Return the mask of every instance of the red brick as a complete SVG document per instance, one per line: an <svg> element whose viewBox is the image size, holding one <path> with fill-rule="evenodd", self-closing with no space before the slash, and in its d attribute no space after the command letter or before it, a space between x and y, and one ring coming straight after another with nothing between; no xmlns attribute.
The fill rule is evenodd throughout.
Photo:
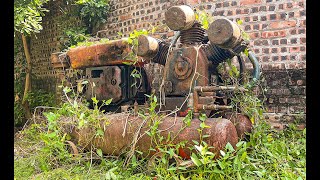
<svg viewBox="0 0 320 180"><path fill-rule="evenodd" d="M278 29L283 28L292 27L296 26L296 21L276 21L278 22L273 22L268 26L273 29Z"/></svg>
<svg viewBox="0 0 320 180"><path fill-rule="evenodd" d="M133 18L132 17L132 15L130 14L128 15L124 15L120 16L121 21L125 21L125 20Z"/></svg>
<svg viewBox="0 0 320 180"><path fill-rule="evenodd" d="M259 33L257 32L251 32L253 33L248 33L249 36L251 40L255 39L259 37Z"/></svg>
<svg viewBox="0 0 320 180"><path fill-rule="evenodd" d="M199 0L187 0L186 4L192 5L200 3L197 1Z"/></svg>
<svg viewBox="0 0 320 180"><path fill-rule="evenodd" d="M261 3L261 0L240 0L240 5L247 5Z"/></svg>
<svg viewBox="0 0 320 180"><path fill-rule="evenodd" d="M290 52L291 53L296 52L300 52L300 51L299 47L290 47L289 53Z"/></svg>
<svg viewBox="0 0 320 180"><path fill-rule="evenodd" d="M261 37L263 38L278 37L284 37L286 36L286 32L283 30L279 31L268 31L262 32L262 33Z"/></svg>

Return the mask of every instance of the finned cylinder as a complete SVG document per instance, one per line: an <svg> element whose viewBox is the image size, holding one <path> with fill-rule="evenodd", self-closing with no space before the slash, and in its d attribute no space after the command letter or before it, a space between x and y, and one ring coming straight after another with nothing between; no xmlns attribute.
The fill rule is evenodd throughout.
<svg viewBox="0 0 320 180"><path fill-rule="evenodd" d="M168 9L165 13L165 20L167 25L170 29L175 31L186 30L192 27L195 21L195 14L193 10L189 6L185 5L181 5L179 6L173 6Z"/></svg>
<svg viewBox="0 0 320 180"><path fill-rule="evenodd" d="M225 18L221 18L216 20L210 24L208 31L208 37L210 42L222 48L233 48L238 45L241 41L241 31L237 24Z"/></svg>
<svg viewBox="0 0 320 180"><path fill-rule="evenodd" d="M153 57L158 53L159 49L159 45L156 39L152 37L144 35L140 35L138 38L138 49L137 54L138 56L154 58Z"/></svg>

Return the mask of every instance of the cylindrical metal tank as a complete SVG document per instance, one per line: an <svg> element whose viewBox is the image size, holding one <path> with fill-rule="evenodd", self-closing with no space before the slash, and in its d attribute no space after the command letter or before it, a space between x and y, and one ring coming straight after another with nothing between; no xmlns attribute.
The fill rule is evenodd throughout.
<svg viewBox="0 0 320 180"><path fill-rule="evenodd" d="M87 144L86 148L90 149L91 145L101 149L103 153L113 155L119 155L129 150L136 134L139 131L138 141L135 145L135 149L143 153L143 157L151 157L156 151L150 151L150 148L157 149L156 145L146 133L150 128L150 120L145 120L137 116L135 117L126 113L116 113L118 114L106 115L107 120L102 122L101 123L101 127L105 127L104 131L104 135L101 139L97 137L88 143L88 137L93 137L92 129L87 128L81 129L76 129L74 128L71 134L80 144ZM195 145L192 140L200 142L200 135L198 130L202 121L195 119L191 119L191 125L187 127L183 120L183 117L166 117L160 121L157 129L160 135L164 137L164 140L160 144L165 144L169 143L174 145L184 141L186 142L186 146L179 149L179 154L182 158L189 159L191 154L189 147L191 147ZM238 138L236 129L232 122L226 119L220 118L209 118L204 122L208 127L203 129L202 135L207 135L209 136L203 139L208 145L215 147L209 150L216 153L217 158L219 155L219 151L224 148L228 141L234 148L238 140ZM168 137L170 137L170 141L166 142ZM105 125L105 121L109 122L109 124ZM155 138L159 138L157 135Z"/></svg>

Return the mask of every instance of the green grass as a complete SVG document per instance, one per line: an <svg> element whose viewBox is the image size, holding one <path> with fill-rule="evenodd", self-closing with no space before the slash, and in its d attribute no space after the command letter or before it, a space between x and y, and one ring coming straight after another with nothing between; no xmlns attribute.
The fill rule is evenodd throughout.
<svg viewBox="0 0 320 180"><path fill-rule="evenodd" d="M189 168L178 168L173 164L164 163L156 167L152 173L149 173L146 168L146 164L147 160L136 160L131 162L125 169L123 165L125 157L105 157L91 161L90 158L90 152L83 153L81 157L77 159L70 157L67 150L53 151L48 150L48 145L42 142L41 135L42 132L37 130L42 125L34 125L20 133L15 142L15 147L17 151L15 155L14 168L14 173L15 179L144 179L169 179L306 179L306 129L297 131L295 125L290 125L290 127L281 131L272 130L264 121L255 126L254 132L250 136L249 142L242 142L238 143L238 148L234 150L229 148L225 149L225 155L216 160L200 153L196 155L201 162L206 158L210 163L201 163L197 166Z"/></svg>

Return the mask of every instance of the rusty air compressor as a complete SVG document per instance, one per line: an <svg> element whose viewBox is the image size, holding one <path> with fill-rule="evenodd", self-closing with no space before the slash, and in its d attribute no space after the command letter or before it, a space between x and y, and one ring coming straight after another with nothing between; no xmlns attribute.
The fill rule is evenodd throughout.
<svg viewBox="0 0 320 180"><path fill-rule="evenodd" d="M251 132L252 124L248 117L238 112L233 112L230 103L230 99L226 99L225 93L229 91L245 91L246 89L240 86L224 85L217 69L218 65L228 59L236 57L240 67L240 75L244 74L245 65L244 59L249 59L253 66L253 81L258 80L260 72L258 62L254 54L249 47L249 42L244 39L242 31L237 24L225 18L217 18L209 26L208 30L203 29L201 23L196 20L195 13L188 5L171 6L165 13L165 21L167 26L176 33L171 42L145 35L139 36L138 41L137 55L145 60L133 65L123 63L132 61L126 58L131 49L126 39L115 40L89 46L82 46L71 49L66 53L55 53L51 55L52 65L57 68L62 68L83 69L85 74L82 78L94 83L96 87L90 87L91 82L82 92L89 102L94 94L98 100L106 100L112 98L112 103L105 109L116 113L105 115L110 123L104 130L104 140L94 139L90 142L107 154L118 155L125 151L132 142L138 129L140 129L135 147L145 155L149 157L155 153L148 150L154 145L150 137L144 132L148 130L148 125L141 117L124 112L129 108L139 108L148 107L146 95L155 94L160 102L158 110L164 113L175 111L175 113L167 114L161 121L158 128L162 137L167 137L170 132L175 138L172 143L178 143L182 141L188 141L184 149L180 148L178 155L186 159L190 158L190 147L194 145L193 140L200 141L200 136L197 130L200 124L199 113L206 113L208 117L205 124L210 128L205 128L203 132L208 137L203 140L209 145L214 147L211 151L218 153L228 142L234 147L240 138L244 136L246 132ZM181 130L184 125L183 119L191 109L193 113L191 125ZM86 133L86 129L74 129L72 134L75 139L79 139L79 135ZM135 78L129 75L135 69L140 72L141 78ZM244 56L245 49L249 49L248 56ZM131 86L138 79L139 86Z"/></svg>

